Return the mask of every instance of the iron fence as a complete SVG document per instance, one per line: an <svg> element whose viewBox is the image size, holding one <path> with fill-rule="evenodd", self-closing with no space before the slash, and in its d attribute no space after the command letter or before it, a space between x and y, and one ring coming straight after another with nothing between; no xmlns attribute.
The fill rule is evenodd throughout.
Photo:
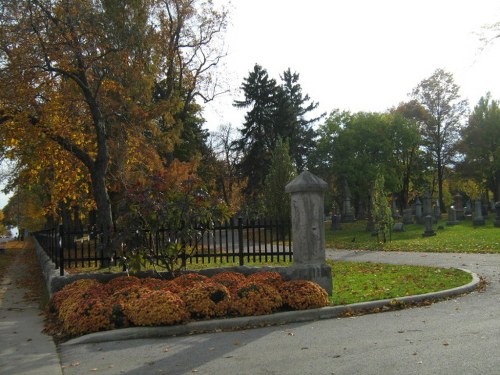
<svg viewBox="0 0 500 375"><path fill-rule="evenodd" d="M191 263L219 263L236 262L240 265L273 261L291 261L293 256L291 242L291 229L289 223L285 223L274 220L247 220L239 219L221 223L213 223L209 225L194 225L195 232L189 240L190 254L185 253L180 257L184 265ZM153 258L160 259L162 251L170 244L179 240L178 229L161 229L154 232L143 230L116 231L113 240L121 242L122 246L118 246L119 250L114 250L111 258L104 256L104 249L101 242L102 237L99 231L91 230L68 230L61 227L32 233L63 276L65 268L86 267L99 267L110 264L117 265L120 258L126 256L128 252L138 248L147 249Z"/></svg>

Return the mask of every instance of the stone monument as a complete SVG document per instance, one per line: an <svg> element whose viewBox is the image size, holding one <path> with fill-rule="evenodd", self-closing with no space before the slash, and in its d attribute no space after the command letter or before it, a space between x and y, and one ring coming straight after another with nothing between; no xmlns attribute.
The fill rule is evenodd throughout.
<svg viewBox="0 0 500 375"><path fill-rule="evenodd" d="M454 197L454 206L457 220L463 220L465 219L463 203L463 199L461 194L459 193L457 193Z"/></svg>
<svg viewBox="0 0 500 375"><path fill-rule="evenodd" d="M424 223L423 222L422 208L422 204L419 198L417 197L415 204L415 214L416 222L420 224Z"/></svg>
<svg viewBox="0 0 500 375"><path fill-rule="evenodd" d="M332 274L331 267L326 264L324 224L324 192L327 188L327 183L320 178L307 171L305 171L285 186L285 192L291 194L291 216L292 232L293 254L293 264L290 268L292 272L292 279L301 279L310 280L317 283L326 290L330 296L333 290L332 283Z"/></svg>
<svg viewBox="0 0 500 375"><path fill-rule="evenodd" d="M432 216L431 215L427 215L425 218L425 230L423 234L424 238L425 237L435 236L436 234L434 230L432 229L432 225L434 220Z"/></svg>
<svg viewBox="0 0 500 375"><path fill-rule="evenodd" d="M482 204L481 199L476 199L475 202L474 206L473 225L476 226L481 226L485 225L485 220L482 214Z"/></svg>
<svg viewBox="0 0 500 375"><path fill-rule="evenodd" d="M496 227L500 227L500 201L498 201L497 203L496 201L494 208L495 206L495 211L496 215L494 223L495 228Z"/></svg>
<svg viewBox="0 0 500 375"><path fill-rule="evenodd" d="M448 226L452 226L458 224L459 222L457 219L456 215L456 211L454 207L455 206L450 206L448 212L448 219L447 224Z"/></svg>

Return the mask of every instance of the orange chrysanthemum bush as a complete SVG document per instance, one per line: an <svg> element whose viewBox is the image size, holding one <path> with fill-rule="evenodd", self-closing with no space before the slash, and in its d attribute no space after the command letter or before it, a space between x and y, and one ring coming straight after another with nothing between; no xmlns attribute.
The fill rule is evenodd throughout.
<svg viewBox="0 0 500 375"><path fill-rule="evenodd" d="M210 279L206 276L196 273L187 273L182 275L181 275L172 280L172 282L179 286L179 287L186 288L192 287L195 283L206 281Z"/></svg>
<svg viewBox="0 0 500 375"><path fill-rule="evenodd" d="M114 294L114 293L119 291L122 289L126 289L131 286L138 286L142 284L142 282L140 278L133 276L119 276L117 277L112 279L106 283L106 287L110 294Z"/></svg>
<svg viewBox="0 0 500 375"><path fill-rule="evenodd" d="M223 285L232 293L234 294L237 290L240 284L244 283L247 279L245 275L241 273L233 272L222 272L215 275L210 278L213 281Z"/></svg>
<svg viewBox="0 0 500 375"><path fill-rule="evenodd" d="M122 302L124 314L131 323L138 326L171 325L180 323L188 319L189 315L184 303L180 297L169 291L165 290L153 290L143 287L137 293L135 298L132 298L125 302Z"/></svg>
<svg viewBox="0 0 500 375"><path fill-rule="evenodd" d="M197 282L191 287L180 293L180 296L186 304L186 308L190 313L192 318L206 318L219 317L227 315L231 302L231 295L229 290L224 285L211 281Z"/></svg>
<svg viewBox="0 0 500 375"><path fill-rule="evenodd" d="M320 286L318 284L311 281L303 280L293 280L282 283L279 289L285 307L294 310L300 310L318 308L329 305L329 300L327 292Z"/></svg>
<svg viewBox="0 0 500 375"><path fill-rule="evenodd" d="M71 295L60 305L58 316L63 325L64 331L71 335L77 335L100 331L109 329L113 327L111 320L113 306L109 297L105 289L100 285L86 287L83 291L75 289Z"/></svg>
<svg viewBox="0 0 500 375"><path fill-rule="evenodd" d="M101 286L101 283L94 279L82 279L74 281L73 283L67 285L59 291L53 294L48 304L48 312L57 315L63 302L75 295L83 293L88 289L97 286Z"/></svg>
<svg viewBox="0 0 500 375"><path fill-rule="evenodd" d="M152 290L161 290L165 288L169 285L169 281L163 279L151 277L149 277L141 279L141 285L148 288Z"/></svg>
<svg viewBox="0 0 500 375"><path fill-rule="evenodd" d="M276 287L279 287L284 281L283 277L278 272L270 271L260 271L262 272L257 272L252 274L247 277L248 280L253 282L262 283Z"/></svg>
<svg viewBox="0 0 500 375"><path fill-rule="evenodd" d="M279 309L282 305L282 299L278 290L274 286L253 281L247 281L239 286L236 292L232 305L232 309L235 314L243 316L262 315L270 314Z"/></svg>

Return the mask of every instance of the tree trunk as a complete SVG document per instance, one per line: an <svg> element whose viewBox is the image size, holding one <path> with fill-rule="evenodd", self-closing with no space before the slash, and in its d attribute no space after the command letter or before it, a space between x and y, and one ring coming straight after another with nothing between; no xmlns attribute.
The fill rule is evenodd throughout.
<svg viewBox="0 0 500 375"><path fill-rule="evenodd" d="M110 199L106 186L105 172L101 170L102 168L97 169L91 173L93 192L96 205L96 214L97 228L98 232L101 232L102 236L99 246L100 246L99 250L104 258L111 258L111 240L113 223Z"/></svg>
<svg viewBox="0 0 500 375"><path fill-rule="evenodd" d="M443 197L443 185L444 173L441 159L439 156L437 164L438 180L438 199L441 213L445 213L447 211L446 210Z"/></svg>

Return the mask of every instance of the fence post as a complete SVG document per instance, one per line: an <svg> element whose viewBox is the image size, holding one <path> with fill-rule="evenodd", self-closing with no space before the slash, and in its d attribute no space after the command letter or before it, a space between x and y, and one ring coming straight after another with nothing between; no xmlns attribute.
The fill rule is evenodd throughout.
<svg viewBox="0 0 500 375"><path fill-rule="evenodd" d="M60 276L64 276L64 242L65 244L64 237L64 228L62 224L59 227L59 232L60 240L55 242L59 248L59 264Z"/></svg>
<svg viewBox="0 0 500 375"><path fill-rule="evenodd" d="M244 254L243 235L243 221L242 217L239 217L238 220L238 232L239 252L239 265L242 266L244 265Z"/></svg>

